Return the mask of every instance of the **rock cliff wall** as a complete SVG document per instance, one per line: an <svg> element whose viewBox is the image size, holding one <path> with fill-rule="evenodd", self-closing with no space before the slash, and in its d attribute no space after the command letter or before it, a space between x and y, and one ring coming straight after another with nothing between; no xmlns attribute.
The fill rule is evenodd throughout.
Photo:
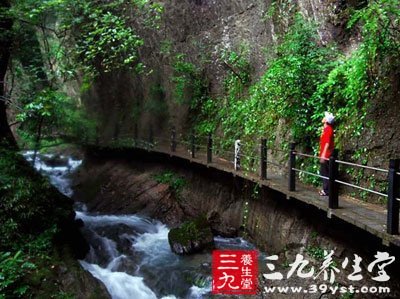
<svg viewBox="0 0 400 299"><path fill-rule="evenodd" d="M236 50L242 46L249 51L251 72L250 77L254 83L267 68L268 54L286 31L295 13L299 12L307 19L317 25L321 46L334 42L346 56L356 49L360 40L359 31L346 29L350 8L357 9L365 6L367 2L362 0L300 0L296 1L282 0L235 1L221 0L175 0L162 2L165 8L159 30L144 30L138 33L144 37L145 44L140 50L140 58L146 66L146 72L140 75L129 73L114 73L101 77L85 96L85 103L100 121L99 132L103 141L125 136L133 136L136 124L140 138L148 138L151 126L156 136L169 137L169 129L174 125L180 133L188 133L191 119L196 115L188 103L178 103L174 90L176 85L172 78L176 75L173 65L177 54L184 54L187 61L192 63L200 70L210 95L216 97L224 94L223 81L229 70L220 58L223 49ZM344 159L350 159L358 149L365 148L369 153L369 163L381 167L386 167L390 158L400 157L400 133L397 122L400 113L399 96L399 73L394 73L386 91L372 104L367 118L375 123L375 127L358 138L344 141L341 154ZM285 131L277 128L277 132Z"/></svg>
<svg viewBox="0 0 400 299"><path fill-rule="evenodd" d="M133 133L134 123L138 122L139 130L145 137L151 124L157 134L164 134L166 127L174 125L181 131L186 130L189 105L177 103L174 93L174 83L171 78L174 76L173 63L176 54L185 54L187 59L202 70L209 83L209 92L213 95L221 95L224 91L222 85L227 69L219 57L224 49L236 50L243 44L250 52L250 60L252 72L252 77L255 81L266 69L266 59L265 52L276 44L279 38L286 30L294 13L299 10L305 17L318 23L321 43L326 43L333 40L344 40L339 14L342 1L324 1L312 0L290 1L282 0L275 3L276 8L279 12L280 17L268 17L268 13L272 6L271 1L258 1L242 0L238 1L192 0L175 0L171 1L161 1L165 9L159 30L145 30L139 34L144 37L145 44L140 51L141 59L152 74L135 75L129 72L102 76L86 96L86 102L93 112L100 115L102 136L106 140L125 133ZM163 90L157 94L153 94L155 87ZM141 112L135 120L138 111Z"/></svg>
<svg viewBox="0 0 400 299"><path fill-rule="evenodd" d="M261 250L270 255L278 255L279 259L275 264L281 273L288 273L288 264L294 262L297 254L302 254L315 267L319 267L323 260L323 250L334 251L333 258L342 272L336 273L336 282L343 286L364 284L373 286L372 275L366 269L367 265L372 262L377 251L386 251L398 258L399 250L395 248L388 248L382 245L380 240L367 233L335 219L328 219L325 213L296 201L288 201L283 194L267 189L261 189L249 182L210 169L190 167L185 163L143 155L128 159L111 159L113 153L107 152L108 159L90 157L76 179L77 200L86 201L90 210L105 213L118 213L122 214L141 213L158 219L174 227L186 220L202 215L207 215L219 228L217 234L225 234L231 236L240 235L253 242ZM340 264L345 258L354 259L354 254L361 256L364 279L359 282L352 282L347 279L349 273L340 268ZM154 176L167 171L185 178L185 186L178 197L172 192L168 185L155 181ZM398 278L400 274L395 267L389 267L388 271L392 277L389 284L391 288L390 298L396 298L400 288ZM285 278L280 282L267 282L268 286L304 285L309 282L302 279L296 279L295 275L289 280ZM353 298L379 298L371 294L363 294ZM326 294L327 298L338 298L338 295ZM302 294L298 297L293 294L293 298L304 298ZM318 280L313 283L323 283L323 280ZM281 298L277 294L275 298Z"/></svg>

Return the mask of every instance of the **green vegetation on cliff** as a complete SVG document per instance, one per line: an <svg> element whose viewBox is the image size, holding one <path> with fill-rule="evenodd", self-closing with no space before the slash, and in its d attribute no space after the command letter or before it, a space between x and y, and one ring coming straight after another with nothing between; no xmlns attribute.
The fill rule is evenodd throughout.
<svg viewBox="0 0 400 299"><path fill-rule="evenodd" d="M398 27L400 20L400 9L397 1L391 0L372 1L362 9L348 11L350 16L346 30L360 31L361 39L357 49L348 54L343 54L339 48L332 44L322 45L318 35L316 26L306 21L300 13L295 14L287 31L281 38L274 54L267 61L267 69L261 77L250 80L250 54L241 47L236 51L225 51L222 56L223 63L230 65L224 81L225 95L219 98L208 99L202 106L202 111L194 127L199 134L216 133L221 132L228 146L232 146L234 139L240 138L246 145L243 151L251 156L260 137L267 137L271 145L277 146L281 149L288 149L288 142L295 141L310 151L317 153L322 116L324 111L332 111L336 117L337 130L336 142L339 149L351 139L355 140L373 128L374 122L366 116L372 104L385 94L390 80L397 71L400 64L400 34ZM302 165L316 172L318 168L317 160ZM245 166L250 167L251 162L243 161ZM279 144L273 144L278 136ZM357 154L353 158L357 160Z"/></svg>
<svg viewBox="0 0 400 299"><path fill-rule="evenodd" d="M8 247L13 244L17 246L25 241L27 235L33 234L34 235L52 227L56 222L69 217L68 213L72 213L71 205L71 201L57 192L50 184L47 179L42 177L34 171L28 163L18 154L1 148L0 171L0 193L1 197L0 208L2 212L0 215L0 232L2 236L0 243L1 248Z"/></svg>
<svg viewBox="0 0 400 299"><path fill-rule="evenodd" d="M141 50L147 41L137 32L159 30L163 6L149 0L44 0L4 0L0 5L0 169L0 298L24 296L30 292L27 274L38 280L48 275L38 270L48 267L54 238L64 221L71 216L71 203L52 188L47 181L34 172L17 153L10 127L17 126L20 139L25 142L23 146L39 148L44 143L49 144L69 136L81 141L94 140L99 133L97 115L86 113L80 95L90 90L96 80L114 72L122 72L139 77L151 73L141 61ZM268 137L270 144L286 149L289 141L297 141L310 152L316 153L322 113L327 110L334 112L337 120L337 144L340 149L348 139L358 139L375 125L368 116L371 105L386 96L391 78L399 75L400 59L400 8L397 0L375 0L355 9L348 8L347 31L360 36L356 49L344 53L338 45L322 43L315 26L296 13L296 4L276 18L289 24L287 31L278 38L278 43L266 62L267 68L259 78L252 77L251 52L247 44L218 51L219 62L226 71L224 78L207 78L206 65L202 60L197 66L192 57L172 50L174 44L168 40L160 41L161 55L170 56L172 90L165 90L162 77L148 94L152 101L143 106L143 110L158 119L169 107L163 98L168 94L173 96L176 103L187 105L192 129L201 136L210 133L223 137L220 145L224 148L232 147L233 140L239 138L243 141L245 154L253 155L260 137ZM155 178L158 182L169 184L178 196L186 182L172 173L163 173ZM366 149L360 148L355 150L352 158L368 162ZM223 90L219 96L210 95L210 84L221 84ZM300 161L302 168L316 172L319 164ZM275 1L267 15L272 17L281 10L276 9L279 4L288 1ZM182 228L187 234L196 234L194 224L188 224ZM253 162L244 160L242 166L250 168ZM363 173L350 173L357 181ZM131 140L121 140L120 144L131 145ZM211 53L199 53L199 56L210 57ZM370 179L371 184L377 184L374 179Z"/></svg>
<svg viewBox="0 0 400 299"><path fill-rule="evenodd" d="M248 81L241 80L236 72L229 72L225 81L226 100L214 100L215 103L205 105L203 109L203 123L215 123L214 128L220 126L227 137L236 138L238 134L245 136L261 136L276 137L276 128L280 120L285 120L290 139L314 146L319 132L321 115L327 110L333 110L337 116L339 137L344 138L360 134L368 105L381 90L385 88L389 74L398 67L400 60L399 54L400 36L394 25L399 22L400 10L394 1L373 1L369 6L355 13L348 24L349 29L357 25L362 25L362 41L358 48L349 56L345 56L332 45L321 46L315 27L309 23L298 13L295 17L293 23L277 48L274 59L267 61L268 67L264 75L248 88L247 95L243 91ZM235 68L242 69L249 54L240 51L228 53ZM209 126L200 123L199 129L207 130ZM210 113L212 104L218 113ZM244 69L243 74L249 77L249 71Z"/></svg>
<svg viewBox="0 0 400 299"><path fill-rule="evenodd" d="M187 183L185 179L177 174L171 171L165 171L161 173L154 175L154 178L158 183L167 184L171 190L174 193L178 200L181 195L181 193L183 189Z"/></svg>
<svg viewBox="0 0 400 299"><path fill-rule="evenodd" d="M19 154L0 148L0 198L0 232L1 236L0 243L0 298L13 298L26 296L28 297L38 292L40 287L44 293L51 288L55 296L60 289L49 284L54 274L44 275L42 270L49 269L58 262L54 257L53 245L57 243L65 247L66 251L69 245L55 241L60 238L59 233L62 228L64 234L68 234L67 230L73 231L71 227L67 229L66 225L72 226L73 217L72 202L52 187L47 180L34 171L31 167ZM34 279L40 279L35 284ZM49 282L46 283L46 276ZM66 237L63 241L68 241Z"/></svg>
<svg viewBox="0 0 400 299"><path fill-rule="evenodd" d="M162 5L151 1L143 0L88 1L84 0L49 0L43 1L26 0L22 1L9 1L8 5L0 7L0 17L9 21L9 26L0 33L2 43L8 42L9 46L1 57L1 65L6 67L0 81L5 82L5 93L1 98L13 112L15 120L9 125L1 114L3 126L17 126L21 136L32 135L25 142L38 148L45 137L52 139L70 137L82 141L95 140L97 121L96 115L88 113L82 104L81 95L76 93L80 90L84 94L99 77L111 72L127 72L136 75L145 71L145 67L139 59L139 49L145 42L137 33L137 28L145 28L149 30L157 30L163 9Z"/></svg>
<svg viewBox="0 0 400 299"><path fill-rule="evenodd" d="M143 39L136 34L135 26L157 29L163 7L157 3L145 0L88 1L84 0L25 0L21 1L5 0L0 3L0 217L0 298L38 297L45 298L71 298L62 288L58 279L59 267L73 267L76 263L71 256L85 253L86 247L74 223L72 201L62 195L34 170L17 152L17 147L10 128L17 126L19 146L38 149L44 144L49 145L65 141L85 141L96 136L96 116L86 114L80 96L75 94L77 82L81 82L81 91L87 90L100 75L113 71L132 71L136 74L145 68L139 61L138 49L143 45Z"/></svg>

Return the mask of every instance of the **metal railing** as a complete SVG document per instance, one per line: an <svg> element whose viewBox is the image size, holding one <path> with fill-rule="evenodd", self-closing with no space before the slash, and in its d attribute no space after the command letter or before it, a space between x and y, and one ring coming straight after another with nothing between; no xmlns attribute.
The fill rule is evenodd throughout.
<svg viewBox="0 0 400 299"><path fill-rule="evenodd" d="M376 167L358 164L346 161L338 160L338 153L336 149L328 160L329 168L329 175L325 176L296 167L296 157L300 157L310 159L320 159L320 157L296 151L295 144L292 143L289 150L288 189L292 192L296 191L296 173L302 173L306 175L317 177L324 180L328 180L329 186L328 205L330 209L335 209L339 208L339 186L342 185L360 190L383 197L387 198L387 232L392 235L399 234L400 186L400 159L394 159L390 160L388 170ZM138 139L138 133L136 125L135 130L134 138L130 137L132 146L150 151L162 143L169 147L170 153L175 153L179 150L183 150L189 154L192 159L198 158L199 153L205 154L207 163L214 163L215 158L222 159L236 165L235 171L246 170L253 173L259 169L259 178L266 181L268 172L268 165L283 168L283 166L268 159L268 151L277 151L282 152L282 150L266 146L268 145L266 138L261 139L258 148L245 148L243 144L241 146L245 149L238 152L227 150L225 146L228 141L222 138L214 137L210 134L206 135L196 135L192 134L188 136L178 135L175 128L172 128L170 138L166 138L161 136L155 137L152 127L150 127L147 139ZM386 193L374 190L350 183L339 179L339 165L360 168L387 174L388 188ZM244 161L248 168L242 167ZM234 145L234 139L230 144Z"/></svg>
<svg viewBox="0 0 400 299"><path fill-rule="evenodd" d="M302 153L296 151L294 142L291 145L289 163L289 191L295 191L296 187L296 181L295 176L296 172L301 172L305 174L318 177L324 179L329 180L329 189L328 202L329 208L334 209L339 208L339 185L343 185L383 197L387 198L387 232L392 235L399 234L399 214L400 210L399 206L400 196L400 159L392 159L389 164L389 168L385 169L338 160L338 153L336 149L329 159L329 175L328 177L296 168L296 156L315 159L320 159L320 157ZM339 165L342 165L361 168L369 170L388 174L387 180L388 184L387 193L385 193L367 188L340 180L338 176Z"/></svg>

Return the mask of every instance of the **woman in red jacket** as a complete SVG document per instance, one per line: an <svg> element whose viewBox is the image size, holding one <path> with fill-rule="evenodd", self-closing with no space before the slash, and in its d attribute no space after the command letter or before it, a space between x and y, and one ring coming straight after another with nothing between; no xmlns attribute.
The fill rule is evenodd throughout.
<svg viewBox="0 0 400 299"><path fill-rule="evenodd" d="M332 113L326 112L325 111L325 115L322 121L323 125L323 131L320 138L320 155L319 153L320 161L320 172L321 176L329 177L329 157L333 154L334 148L334 128L333 130L334 119L335 119ZM322 196L327 196L329 193L329 182L327 179L323 179L323 189L318 193Z"/></svg>

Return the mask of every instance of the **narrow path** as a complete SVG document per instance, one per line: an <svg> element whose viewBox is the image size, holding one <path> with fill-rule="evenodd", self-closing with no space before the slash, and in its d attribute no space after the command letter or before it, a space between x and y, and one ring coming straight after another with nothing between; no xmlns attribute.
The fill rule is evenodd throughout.
<svg viewBox="0 0 400 299"><path fill-rule="evenodd" d="M286 194L287 200L297 200L316 207L326 212L328 218L336 217L344 221L371 233L381 239L384 245L392 244L400 247L400 235L391 235L386 232L386 225L387 211L384 207L370 203L366 203L351 197L343 195L339 196L339 209L330 209L328 206L328 198L319 196L316 189L296 181L296 191L288 191L288 179L273 173L269 168L267 180L262 180L258 174L244 170L236 171L233 166L233 162L227 160L214 155L212 163L207 163L207 158L205 150L196 152L195 158L191 158L191 152L179 145L173 153L168 142L157 144L147 151L165 154L171 157L176 157L211 168L230 173L234 176L240 177L258 184L280 192Z"/></svg>

